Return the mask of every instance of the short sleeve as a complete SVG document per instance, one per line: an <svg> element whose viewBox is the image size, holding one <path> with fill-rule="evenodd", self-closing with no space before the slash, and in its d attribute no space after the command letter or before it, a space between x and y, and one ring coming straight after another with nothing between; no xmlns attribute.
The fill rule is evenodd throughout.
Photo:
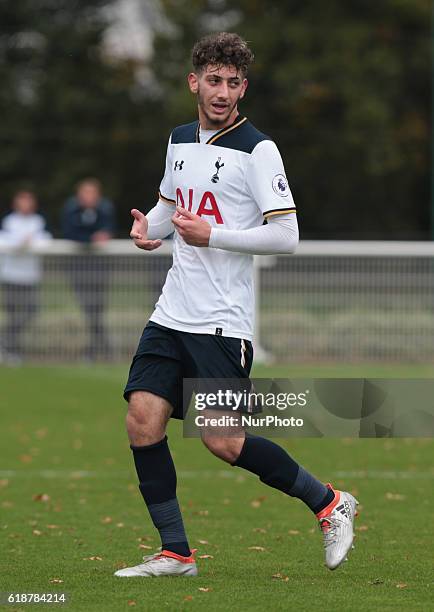
<svg viewBox="0 0 434 612"><path fill-rule="evenodd" d="M295 213L296 209L286 176L281 156L275 143L270 140L263 140L252 151L248 166L246 179L248 188L254 200L266 219L276 215L284 214Z"/></svg>
<svg viewBox="0 0 434 612"><path fill-rule="evenodd" d="M175 195L173 191L172 176L172 155L171 138L170 136L167 148L165 170L163 178L160 184L159 193L159 199L167 204L175 205L176 203Z"/></svg>

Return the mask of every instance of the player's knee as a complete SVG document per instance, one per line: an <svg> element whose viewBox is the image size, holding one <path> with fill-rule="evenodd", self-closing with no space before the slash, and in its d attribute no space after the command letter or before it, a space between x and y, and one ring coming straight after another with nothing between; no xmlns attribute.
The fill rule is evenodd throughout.
<svg viewBox="0 0 434 612"><path fill-rule="evenodd" d="M234 463L238 457L240 452L240 445L237 438L226 438L213 435L209 436L203 436L202 439L203 444L216 456L228 463Z"/></svg>
<svg viewBox="0 0 434 612"><path fill-rule="evenodd" d="M132 392L129 397L128 406L128 411L126 417L126 425L127 431L131 444L139 446L152 444L161 440L165 433L166 419L159 411L154 409L150 402L148 402L146 396L141 392Z"/></svg>

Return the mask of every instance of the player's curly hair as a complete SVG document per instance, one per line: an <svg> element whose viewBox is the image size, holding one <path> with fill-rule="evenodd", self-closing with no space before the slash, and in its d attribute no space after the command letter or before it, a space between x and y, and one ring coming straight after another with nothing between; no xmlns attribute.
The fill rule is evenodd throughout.
<svg viewBox="0 0 434 612"><path fill-rule="evenodd" d="M192 52L192 61L195 71L200 72L209 64L220 66L227 66L232 65L246 77L249 65L253 62L254 56L247 44L237 33L220 32L205 36L198 41L194 46Z"/></svg>

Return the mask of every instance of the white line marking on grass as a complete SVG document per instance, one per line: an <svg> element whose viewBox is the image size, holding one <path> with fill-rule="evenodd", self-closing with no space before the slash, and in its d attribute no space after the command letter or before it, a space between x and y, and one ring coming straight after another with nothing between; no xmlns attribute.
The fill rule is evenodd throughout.
<svg viewBox="0 0 434 612"><path fill-rule="evenodd" d="M80 470L49 470L0 470L0 478L13 478L17 477L24 478L65 479L79 480L89 478L131 479L136 474L126 470L98 470L94 471ZM232 479L239 475L236 471L220 470L181 470L177 472L178 477L187 479L192 478L210 478Z"/></svg>
<svg viewBox="0 0 434 612"><path fill-rule="evenodd" d="M134 472L126 470L97 470L93 471L83 470L62 470L58 469L32 470L26 470L0 470L0 478L31 478L56 479L70 479L74 480L98 478L117 479L128 479L135 478ZM336 471L332 473L334 478L353 479L358 479L403 480L407 479L414 480L429 480L434 479L434 472L401 471L389 470L355 470L351 471ZM233 479L240 475L240 472L236 470L231 471L227 470L181 470L177 472L179 478L189 479L196 478L202 478L209 479L213 478L228 479Z"/></svg>
<svg viewBox="0 0 434 612"><path fill-rule="evenodd" d="M336 478L365 479L381 479L385 480L406 479L418 479L416 480L425 479L434 479L434 472L401 471L387 470L356 470L354 471L335 471L332 475Z"/></svg>

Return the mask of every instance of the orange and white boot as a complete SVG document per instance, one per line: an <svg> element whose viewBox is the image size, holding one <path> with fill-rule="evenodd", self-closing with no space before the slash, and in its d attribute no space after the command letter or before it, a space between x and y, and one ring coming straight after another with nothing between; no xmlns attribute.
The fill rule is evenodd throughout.
<svg viewBox="0 0 434 612"><path fill-rule="evenodd" d="M123 577L147 577L170 576L197 576L197 568L194 556L197 549L192 549L190 557L184 557L173 552L164 550L148 556L143 557L143 563L136 566L121 569L115 572L114 576Z"/></svg>
<svg viewBox="0 0 434 612"><path fill-rule="evenodd" d="M343 561L347 560L347 556L351 548L353 548L354 530L353 525L355 516L357 515L356 507L359 503L350 493L333 489L332 484L325 485L335 493L335 498L329 505L316 515L319 521L319 527L323 534L325 553L325 562L327 567L332 570L336 569Z"/></svg>

